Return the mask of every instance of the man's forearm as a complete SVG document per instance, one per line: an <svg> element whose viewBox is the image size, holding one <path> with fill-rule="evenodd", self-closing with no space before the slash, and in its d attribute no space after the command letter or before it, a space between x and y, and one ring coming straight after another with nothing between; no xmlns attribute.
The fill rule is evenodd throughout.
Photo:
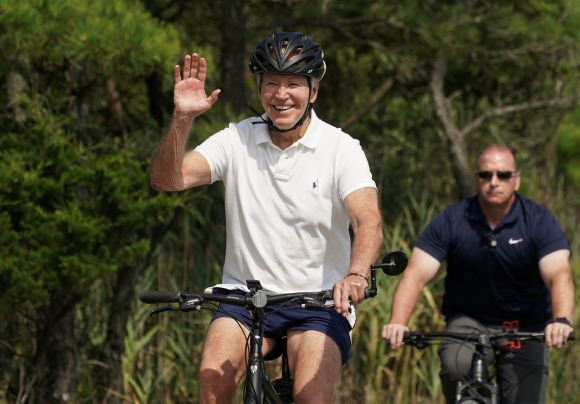
<svg viewBox="0 0 580 404"><path fill-rule="evenodd" d="M570 276L561 275L552 281L551 292L553 318L565 318L573 324L574 319L574 311L575 307L574 300L574 287L572 279Z"/></svg>
<svg viewBox="0 0 580 404"><path fill-rule="evenodd" d="M403 276L395 291L392 304L390 323L394 323L407 326L417 302L421 289L419 286Z"/></svg>
<svg viewBox="0 0 580 404"><path fill-rule="evenodd" d="M150 177L151 184L154 189L162 191L177 191L184 189L184 183L182 171L183 161L185 153L185 149L190 129L192 125L194 117L190 114L179 114L174 112L171 123L166 133L155 150L152 159Z"/></svg>
<svg viewBox="0 0 580 404"><path fill-rule="evenodd" d="M354 237L351 258L351 263L349 269L349 273L357 273L367 277L368 275L371 264L375 263L378 258L383 239L382 224L381 223L373 225L369 225L359 228Z"/></svg>

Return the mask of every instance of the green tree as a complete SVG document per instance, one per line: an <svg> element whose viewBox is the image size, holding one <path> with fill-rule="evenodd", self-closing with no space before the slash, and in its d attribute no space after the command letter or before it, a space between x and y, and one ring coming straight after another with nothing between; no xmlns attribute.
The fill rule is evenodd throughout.
<svg viewBox="0 0 580 404"><path fill-rule="evenodd" d="M1 359L6 369L7 395L23 400L26 396L36 402L64 402L74 397L80 378L80 369L93 342L103 348L96 359L107 366L106 378L99 380L103 392L108 388L120 392L121 368L120 358L135 285L139 274L148 264L152 250L179 199L150 193L147 177L147 160L159 128L149 116L148 107L156 101L148 98L147 78L156 70L168 71L179 50L176 31L155 21L136 1L92 1L90 10L83 1L36 1L24 2L1 0L0 5L0 45L2 49L3 104L10 106L0 116L3 132L0 142L0 176L3 181L0 194L2 236L5 240L0 267L1 312L10 319L2 325L2 334L12 338L4 339ZM97 290L109 304L98 311L82 310ZM89 338L96 330L99 340ZM78 318L79 309L88 317ZM92 328L96 320L102 328Z"/></svg>
<svg viewBox="0 0 580 404"><path fill-rule="evenodd" d="M206 317L184 316L146 320L146 308L136 304L136 288L199 290L220 279L224 242L223 191L218 184L174 195L152 193L148 183L148 158L172 115L172 67L183 60L183 54L197 52L209 61L207 89L222 88L219 103L197 120L192 145L258 106L254 79L247 70L247 52L266 34L280 29L308 32L323 46L328 67L315 108L319 115L362 141L381 194L386 232L385 250L410 249L419 231L435 211L468 191L475 154L484 143L503 142L516 146L525 180L521 191L554 208L577 250L578 201L577 154L577 113L568 113L577 101L578 71L577 2L570 0L467 1L412 1L402 2L302 0L196 0L120 0L84 2L80 0L0 0L0 118L3 133L0 137L0 313L8 319L0 327L0 402L64 402L66 395L79 402L197 402L197 357L204 334ZM393 281L384 281L379 298L363 305L353 339L355 356L344 372L340 396L369 402L438 400L435 356L388 352L378 337L379 325L387 320ZM413 325L426 328L440 323L437 305L442 285L436 282L422 297ZM555 366L560 403L574 397L573 380ZM573 367L576 355L567 355L567 366Z"/></svg>

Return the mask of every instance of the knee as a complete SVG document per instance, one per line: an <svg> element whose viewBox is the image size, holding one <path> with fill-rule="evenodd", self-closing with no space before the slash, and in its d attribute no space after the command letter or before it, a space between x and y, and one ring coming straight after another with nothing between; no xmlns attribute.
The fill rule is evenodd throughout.
<svg viewBox="0 0 580 404"><path fill-rule="evenodd" d="M204 367L200 369L199 379L202 385L207 387L218 386L222 384L227 382L227 378L225 376L223 372L218 369L211 367Z"/></svg>
<svg viewBox="0 0 580 404"><path fill-rule="evenodd" d="M199 374L200 391L204 397L232 397L235 391L236 385L236 372L232 369L222 366L217 366L213 363L202 364Z"/></svg>
<svg viewBox="0 0 580 404"><path fill-rule="evenodd" d="M454 380L461 380L466 378L470 374L472 358L467 356L457 355L440 355L441 367L441 373L445 375L448 378Z"/></svg>

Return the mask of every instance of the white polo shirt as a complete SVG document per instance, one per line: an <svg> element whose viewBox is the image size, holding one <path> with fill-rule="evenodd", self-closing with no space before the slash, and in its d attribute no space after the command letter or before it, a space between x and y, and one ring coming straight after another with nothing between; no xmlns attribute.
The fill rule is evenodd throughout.
<svg viewBox="0 0 580 404"><path fill-rule="evenodd" d="M334 283L344 278L349 267L351 243L349 232L349 219L343 200L351 192L364 187L376 188L365 156L359 142L340 130L320 120L312 110L312 119L305 136L284 151L272 143L265 124L257 116L234 124L212 136L195 149L207 158L211 171L211 183L221 179L225 185L225 208L227 228L226 253L221 287L245 289L246 280L260 280L265 292L283 293L332 289Z"/></svg>

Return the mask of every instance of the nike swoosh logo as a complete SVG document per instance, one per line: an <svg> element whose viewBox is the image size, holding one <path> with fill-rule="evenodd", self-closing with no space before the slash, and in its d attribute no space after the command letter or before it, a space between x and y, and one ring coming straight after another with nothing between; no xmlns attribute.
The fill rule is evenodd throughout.
<svg viewBox="0 0 580 404"><path fill-rule="evenodd" d="M523 241L523 238L518 239L514 239L510 238L509 240L509 244L515 244L519 243Z"/></svg>

